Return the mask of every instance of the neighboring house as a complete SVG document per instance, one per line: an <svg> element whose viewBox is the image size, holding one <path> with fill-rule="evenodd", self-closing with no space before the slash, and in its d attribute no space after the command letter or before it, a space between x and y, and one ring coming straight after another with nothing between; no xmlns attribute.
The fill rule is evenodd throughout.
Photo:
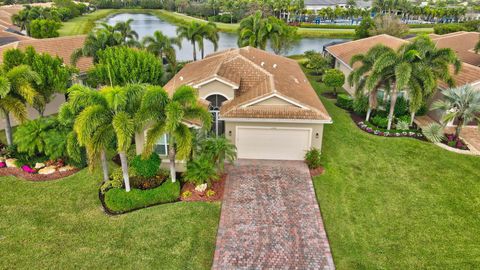
<svg viewBox="0 0 480 270"><path fill-rule="evenodd" d="M313 147L322 149L323 125L333 123L331 118L296 61L251 47L246 47L239 49L232 49L209 55L205 59L187 64L179 73L166 84L165 88L170 95L181 85L190 85L197 89L202 102L209 104L209 109L213 116L213 125L212 132L219 135L223 135L236 145L239 159L253 159L302 160L307 150ZM163 156L167 155L166 136L157 143L156 152ZM136 135L137 152L142 152L145 133Z"/></svg>
<svg viewBox="0 0 480 270"><path fill-rule="evenodd" d="M460 72L453 76L457 87L460 86L470 84L474 87L480 89L480 67L476 66L480 63L480 57L477 55L472 55L474 44L474 40L478 41L479 33L473 32L458 32L445 35L439 35L431 34L430 36L439 48L451 48L455 51L462 62L462 67ZM357 54L363 54L376 45L381 44L396 49L409 41L384 34L380 35L353 41L331 46L325 48L325 53L331 55L335 60L335 68L342 70L347 78L353 68L349 64L352 57ZM428 116L436 121L440 121L442 115L442 111L429 111ZM428 102L428 107L436 100L442 98L442 92L438 91ZM350 86L347 79L344 88L349 94L354 95L356 89ZM447 84L439 81L439 90L448 88ZM454 123L449 123L449 125L454 125ZM358 62L356 65L360 65Z"/></svg>
<svg viewBox="0 0 480 270"><path fill-rule="evenodd" d="M11 43L23 40L28 40L32 38L22 35L18 34L14 32L11 32L7 30L0 30L0 41L0 46L6 45ZM1 26L0 26L0 29L4 28Z"/></svg>
<svg viewBox="0 0 480 270"><path fill-rule="evenodd" d="M19 40L0 46L0 64L3 64L3 56L4 52L10 49L19 49L24 50L31 45L38 53L47 53L53 56L57 56L63 59L65 65L70 65L70 57L76 49L83 47L86 36L76 36L42 39L35 39L13 34L11 35L16 35ZM61 94L56 94L55 98L46 106L45 115L57 114L59 106L65 102L65 95ZM93 66L93 62L92 58L81 58L76 65L79 71L79 75L75 78L75 82L79 82L79 78L83 76L89 68ZM34 119L39 116L37 111L30 107L28 107L28 115L29 119ZM4 129L4 124L2 120L0 123L0 129ZM0 42L5 34L5 33L6 32L0 33ZM12 117L12 125L17 125L16 121Z"/></svg>
<svg viewBox="0 0 480 270"><path fill-rule="evenodd" d="M306 0L304 1L305 9L307 10L311 10L315 12L316 12L321 9L327 8L329 7L333 9L337 6L345 8L349 7L348 2L348 0ZM356 3L356 7L359 8L367 9L371 8L372 4L372 0L363 1L365 0L357 0Z"/></svg>

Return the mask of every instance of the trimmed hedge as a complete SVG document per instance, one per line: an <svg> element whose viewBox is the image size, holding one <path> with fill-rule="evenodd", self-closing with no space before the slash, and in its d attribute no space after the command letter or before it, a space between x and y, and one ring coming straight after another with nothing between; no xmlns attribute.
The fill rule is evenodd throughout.
<svg viewBox="0 0 480 270"><path fill-rule="evenodd" d="M174 183L168 180L157 188L146 190L133 189L127 193L124 189L116 188L108 190L105 194L104 199L105 205L112 213L121 213L143 208L154 205L159 204L174 202L178 200L180 196L180 184L178 180Z"/></svg>
<svg viewBox="0 0 480 270"><path fill-rule="evenodd" d="M346 94L338 94L337 97L337 106L347 110L352 110L353 108L353 98L350 96Z"/></svg>

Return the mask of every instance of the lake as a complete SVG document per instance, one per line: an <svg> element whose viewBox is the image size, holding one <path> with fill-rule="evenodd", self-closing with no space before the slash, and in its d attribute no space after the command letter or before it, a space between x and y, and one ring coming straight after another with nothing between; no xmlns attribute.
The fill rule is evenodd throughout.
<svg viewBox="0 0 480 270"><path fill-rule="evenodd" d="M162 31L164 35L175 38L177 26L161 19L153 15L147 14L136 14L122 13L106 18L105 20L108 25L113 25L121 21L125 21L129 19L133 19L131 26L138 34L140 39L146 36L151 35L158 30ZM311 50L322 51L324 45L333 42L339 42L347 40L345 39L319 38L302 38L298 44L288 52L289 55L302 54L306 51ZM218 32L220 37L218 47L219 51L231 48L237 48L237 35L233 33ZM182 61L193 59L193 49L191 43L186 40L183 40L181 49L176 48L177 52L177 58ZM207 41L205 43L205 55L214 52L213 47L214 45ZM272 51L269 47L268 51ZM198 57L201 57L198 52Z"/></svg>

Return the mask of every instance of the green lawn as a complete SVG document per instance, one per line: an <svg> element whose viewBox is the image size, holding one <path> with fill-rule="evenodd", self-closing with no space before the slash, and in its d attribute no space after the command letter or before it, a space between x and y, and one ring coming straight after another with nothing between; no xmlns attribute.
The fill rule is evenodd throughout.
<svg viewBox="0 0 480 270"><path fill-rule="evenodd" d="M451 153L430 143L408 138L385 138L367 134L356 127L347 113L322 97L323 101L335 124L326 126L325 130L322 159L326 170L325 174L314 179L314 183L337 269L475 269L480 265L480 157L467 156ZM314 83L318 92L324 91L324 86Z"/></svg>
<svg viewBox="0 0 480 270"><path fill-rule="evenodd" d="M64 23L62 27L59 31L61 36L77 35L86 34L95 26L95 22L108 16L119 13L149 13L177 25L187 24L193 21L205 23L206 21L201 19L174 12L164 10L152 9L101 9L87 15L75 18L74 19ZM298 33L303 37L347 38L352 38L354 35L354 29L331 29L309 28L299 28ZM220 31L227 32L236 32L240 24L216 23L216 24ZM434 28L417 28L410 30L410 33L419 34L432 33Z"/></svg>
<svg viewBox="0 0 480 270"><path fill-rule="evenodd" d="M212 262L220 210L220 203L173 203L142 210L119 216L110 217L103 213L98 198L98 181L100 174L91 175L85 169L77 174L63 180L39 183L29 182L11 177L0 177L0 269L168 269L209 269Z"/></svg>

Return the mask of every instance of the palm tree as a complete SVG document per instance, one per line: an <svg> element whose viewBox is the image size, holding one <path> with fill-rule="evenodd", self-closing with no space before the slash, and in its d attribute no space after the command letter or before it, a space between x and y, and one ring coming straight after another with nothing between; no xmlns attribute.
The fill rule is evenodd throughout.
<svg viewBox="0 0 480 270"><path fill-rule="evenodd" d="M479 40L476 45L474 49L477 54L480 50L480 40Z"/></svg>
<svg viewBox="0 0 480 270"><path fill-rule="evenodd" d="M250 46L257 48L264 49L266 48L269 32L272 27L267 25L267 20L263 18L262 11L257 11L256 13L242 20L239 27L238 32L238 43L239 47Z"/></svg>
<svg viewBox="0 0 480 270"><path fill-rule="evenodd" d="M37 93L33 87L33 83L40 83L40 79L37 73L31 70L30 66L21 65L11 69L8 72L0 74L0 109L5 121L5 129L7 144L11 145L13 141L12 131L10 119L10 113L20 122L27 120L27 111L26 104L33 104L37 95Z"/></svg>
<svg viewBox="0 0 480 270"><path fill-rule="evenodd" d="M114 27L113 25L114 33L119 33L122 41L122 44L126 44L130 40L137 40L138 38L138 33L131 28L131 24L133 21L133 19L128 19L127 21L123 21L116 23Z"/></svg>
<svg viewBox="0 0 480 270"><path fill-rule="evenodd" d="M211 22L208 23L203 25L202 24L201 34L199 34L203 37L199 40L199 48L201 51L201 57L203 60L205 53L204 54L205 49L204 42L205 39L209 41L213 44L215 53L218 49L219 38L218 29L215 23Z"/></svg>
<svg viewBox="0 0 480 270"><path fill-rule="evenodd" d="M387 51L385 46L376 46L371 49L365 54L361 54L355 55L351 58L350 65L353 67L357 62L362 64L356 68L350 73L348 77L348 81L351 87L356 86L355 90L356 96L363 96L367 91L369 98L369 107L366 116L366 121L369 121L371 114L372 110L376 109L378 105L377 96L378 91L382 86L387 88L390 84L386 82L379 80L377 84L370 89L366 89L365 83L368 78L368 74L372 71L373 66L377 57ZM383 91L387 92L388 88Z"/></svg>
<svg viewBox="0 0 480 270"><path fill-rule="evenodd" d="M148 156L153 150L154 145L164 133L168 135L168 152L170 164L170 174L172 182L176 182L176 176L175 161L178 159L184 159L188 158L191 152L192 144L192 132L186 122L200 122L204 130L209 130L211 125L211 115L205 107L198 103L198 95L196 90L189 86L182 86L178 88L170 98L165 90L159 86L149 86L143 97L139 112L137 114L137 122L144 126L150 125L146 135L147 139L145 146L144 154Z"/></svg>
<svg viewBox="0 0 480 270"><path fill-rule="evenodd" d="M202 152L210 158L217 167L220 172L223 172L224 168L225 160L231 163L236 159L237 155L236 146L223 136L218 137L212 137L208 138L203 142L202 147Z"/></svg>
<svg viewBox="0 0 480 270"><path fill-rule="evenodd" d="M101 29L89 34L85 40L82 48L77 49L72 53L70 61L72 65L75 65L81 57L93 57L94 63L98 63L98 52L112 46L120 45L119 44L108 30Z"/></svg>
<svg viewBox="0 0 480 270"><path fill-rule="evenodd" d="M464 125L475 120L480 123L480 117L478 116L480 113L480 91L476 90L470 85L465 85L460 87L447 89L442 91L444 98L443 100L438 100L432 104L432 109L439 109L444 111L445 113L442 118L442 122L446 123L454 120L458 120L455 133L455 138L459 138L462 129Z"/></svg>
<svg viewBox="0 0 480 270"><path fill-rule="evenodd" d="M174 46L176 46L181 50L181 41L177 38L170 38L166 36L160 31L155 31L153 36L148 36L143 39L142 43L146 50L152 53L156 56L166 60L169 65L168 70L169 68L169 73L172 77L176 73L177 69L177 65L176 52Z"/></svg>
<svg viewBox="0 0 480 270"><path fill-rule="evenodd" d="M177 35L179 39L187 39L192 44L193 48L193 60L195 61L197 60L196 51L196 44L200 42L203 38L202 33L202 28L203 28L202 24L201 24L197 22L193 21L187 26L181 26L177 28Z"/></svg>
<svg viewBox="0 0 480 270"><path fill-rule="evenodd" d="M128 85L124 87L107 87L103 88L99 91L99 95L93 97L95 101L80 112L75 120L74 129L78 136L79 141L86 147L89 152L89 158L105 150L108 144L115 140L117 151L120 157L123 176L126 191L129 192L130 188L127 158L126 154L131 144L135 132L138 127L134 121L134 117L140 105L144 90L144 87L140 85Z"/></svg>
<svg viewBox="0 0 480 270"><path fill-rule="evenodd" d="M455 72L459 71L462 64L451 49L435 49L435 46L428 37L424 36L416 39L411 43L406 44L402 46L396 51L387 47L383 48L384 52L375 59L371 72L365 82L366 89L373 89L383 82L391 82L389 119L387 128L390 130L393 122L393 115L398 93L401 91L408 91L410 100L410 106L415 110L421 106L421 101L433 93L437 86L437 80L440 79L453 86L453 79L448 68L453 64Z"/></svg>

